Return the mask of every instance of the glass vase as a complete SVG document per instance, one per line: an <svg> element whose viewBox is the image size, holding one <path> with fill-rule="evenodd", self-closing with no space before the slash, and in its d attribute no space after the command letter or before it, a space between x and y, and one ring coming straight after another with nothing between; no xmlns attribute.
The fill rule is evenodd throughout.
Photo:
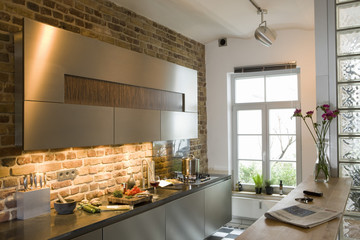
<svg viewBox="0 0 360 240"><path fill-rule="evenodd" d="M317 157L315 165L314 173L315 181L317 182L321 182L325 183L329 181L330 177L330 164L328 156L328 142L324 141L320 141L316 143Z"/></svg>

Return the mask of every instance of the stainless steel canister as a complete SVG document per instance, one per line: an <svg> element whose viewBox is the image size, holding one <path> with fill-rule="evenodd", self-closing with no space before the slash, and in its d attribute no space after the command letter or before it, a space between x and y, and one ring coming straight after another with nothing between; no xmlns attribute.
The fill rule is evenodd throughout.
<svg viewBox="0 0 360 240"><path fill-rule="evenodd" d="M187 157L182 159L182 173L185 179L197 179L199 175L199 159L195 158L194 155L191 154Z"/></svg>

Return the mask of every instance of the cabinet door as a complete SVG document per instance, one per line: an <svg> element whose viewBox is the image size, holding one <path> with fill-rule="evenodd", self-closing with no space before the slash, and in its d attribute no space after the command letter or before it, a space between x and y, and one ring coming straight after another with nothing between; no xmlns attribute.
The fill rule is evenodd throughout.
<svg viewBox="0 0 360 240"><path fill-rule="evenodd" d="M195 240L204 239L204 191L199 191L167 204L166 205L166 240Z"/></svg>
<svg viewBox="0 0 360 240"><path fill-rule="evenodd" d="M227 180L218 184L205 189L205 236L209 236L222 226L230 221L232 217L231 214L232 210L231 209L232 205L231 200L231 180Z"/></svg>
<svg viewBox="0 0 360 240"><path fill-rule="evenodd" d="M103 228L103 240L119 240L117 239L135 240L143 239L150 240L165 240L165 207L161 206L127 219Z"/></svg>
<svg viewBox="0 0 360 240"><path fill-rule="evenodd" d="M255 219L259 218L262 215L260 211L259 212L260 207L260 203L258 199L245 198L241 197L234 197L232 198L233 216L238 217L242 217L246 218Z"/></svg>
<svg viewBox="0 0 360 240"><path fill-rule="evenodd" d="M99 229L88 233L72 239L73 240L102 240L102 229Z"/></svg>

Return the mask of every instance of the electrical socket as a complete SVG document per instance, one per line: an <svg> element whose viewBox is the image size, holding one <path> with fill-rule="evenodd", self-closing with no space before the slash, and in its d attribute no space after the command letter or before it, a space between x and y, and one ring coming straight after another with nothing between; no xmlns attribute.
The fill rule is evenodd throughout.
<svg viewBox="0 0 360 240"><path fill-rule="evenodd" d="M62 181L70 179L72 180L76 178L77 173L76 169L67 169L69 170L64 170L57 172L57 179L58 181Z"/></svg>

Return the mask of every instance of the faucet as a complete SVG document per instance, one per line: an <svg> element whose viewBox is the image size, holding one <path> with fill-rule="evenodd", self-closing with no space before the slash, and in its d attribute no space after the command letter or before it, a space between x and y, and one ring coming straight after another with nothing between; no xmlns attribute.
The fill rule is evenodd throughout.
<svg viewBox="0 0 360 240"><path fill-rule="evenodd" d="M145 189L145 185L144 170L144 161L146 166L147 172L147 187L149 188L150 186L151 176L155 175L154 174L155 162L150 160L144 159L143 159L141 163L141 168L142 184L142 188ZM154 180L154 177L153 178Z"/></svg>

